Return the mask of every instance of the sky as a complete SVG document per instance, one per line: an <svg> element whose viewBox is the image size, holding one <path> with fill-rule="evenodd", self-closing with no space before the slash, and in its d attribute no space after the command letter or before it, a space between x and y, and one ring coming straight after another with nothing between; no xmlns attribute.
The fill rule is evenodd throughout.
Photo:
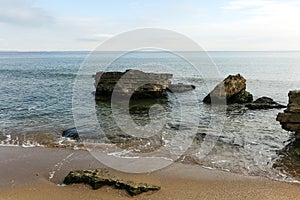
<svg viewBox="0 0 300 200"><path fill-rule="evenodd" d="M0 51L42 51L93 50L104 41L121 33L140 28L158 28L171 30L185 35L195 41L205 50L234 51L300 50L300 0L188 0L184 1L174 0L106 0L0 0Z"/></svg>

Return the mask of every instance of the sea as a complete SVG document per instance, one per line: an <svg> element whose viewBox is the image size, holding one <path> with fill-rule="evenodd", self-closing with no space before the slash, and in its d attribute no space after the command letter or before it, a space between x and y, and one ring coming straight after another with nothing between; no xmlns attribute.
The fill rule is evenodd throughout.
<svg viewBox="0 0 300 200"><path fill-rule="evenodd" d="M220 106L203 104L202 100L217 84L229 75L241 74L247 81L247 89L256 99L263 96L271 97L280 104L288 104L288 91L300 89L300 51L248 51L171 52L149 51L122 53L118 52L99 52L73 51L71 52L0 52L0 146L45 147L50 146L58 148L69 143L71 148L83 148L92 144L102 146L92 151L101 151L113 156L125 158L134 158L154 156L164 157L169 160L186 164L198 165L205 168L222 170L245 175L266 177L271 179L290 182L300 182L300 145L294 138L294 134L283 130L276 120L277 114L285 109L250 110L241 105ZM94 91L95 91L93 74L99 71L125 71L129 69L137 69L149 72L174 74L172 83L194 84L197 89L178 94L170 93L167 101L157 102L144 102L135 109L129 111L126 107L104 102L95 102ZM73 127L78 127L80 140L72 140L62 137L62 131ZM150 109L144 109L143 105L150 105ZM144 132L135 136L134 132Z"/></svg>

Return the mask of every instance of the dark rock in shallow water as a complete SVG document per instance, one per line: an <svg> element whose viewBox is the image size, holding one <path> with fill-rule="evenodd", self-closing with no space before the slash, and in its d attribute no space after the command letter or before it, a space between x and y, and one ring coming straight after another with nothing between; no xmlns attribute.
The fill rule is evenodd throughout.
<svg viewBox="0 0 300 200"><path fill-rule="evenodd" d="M287 174L298 179L299 181L300 167L300 140L292 140L289 144L282 149L277 151L278 157L274 163L272 167L278 170L283 171Z"/></svg>
<svg viewBox="0 0 300 200"><path fill-rule="evenodd" d="M137 70L127 70L124 72L98 72L94 75L96 88L95 97L96 100L110 100L113 92L120 99L125 98L138 99L165 98L167 95L167 88L171 82L172 74L162 73L147 73Z"/></svg>
<svg viewBox="0 0 300 200"><path fill-rule="evenodd" d="M187 130L191 130L191 127L188 126L183 124L170 124L172 123L168 124L168 125L171 130L175 130L177 131L180 130L178 131Z"/></svg>
<svg viewBox="0 0 300 200"><path fill-rule="evenodd" d="M276 120L279 121L282 126L282 128L288 131L292 131L296 133L296 139L300 140L300 90L296 90L294 91L290 91L288 95L289 97L289 102L287 107L288 108L284 110L284 113L279 113L277 116Z"/></svg>
<svg viewBox="0 0 300 200"><path fill-rule="evenodd" d="M261 109L265 109L280 108L284 108L287 106L283 105L282 105L276 102L272 99L268 97L263 97L259 98L252 103L246 104L246 107L252 110Z"/></svg>
<svg viewBox="0 0 300 200"><path fill-rule="evenodd" d="M203 100L204 103L212 104L210 103L219 104L226 104L224 103L231 104L240 104L249 103L253 101L253 95L246 91L246 79L242 76L239 74L235 75L231 75L226 78L215 87Z"/></svg>
<svg viewBox="0 0 300 200"><path fill-rule="evenodd" d="M228 99L228 103L231 104L235 104L233 103L239 104L243 104L248 103L253 101L253 96L250 92L246 91L242 91L240 92Z"/></svg>
<svg viewBox="0 0 300 200"><path fill-rule="evenodd" d="M65 137L66 137L78 140L79 139L79 135L77 130L74 126L73 128L69 128L69 129L63 131L62 136Z"/></svg>
<svg viewBox="0 0 300 200"><path fill-rule="evenodd" d="M196 87L194 85L190 85L180 83L176 84L170 84L167 89L169 89L167 90L173 93L180 93L190 91L195 89Z"/></svg>
<svg viewBox="0 0 300 200"><path fill-rule="evenodd" d="M105 185L112 186L113 186L118 189L123 189L127 191L131 196L135 196L144 192L161 190L159 186L149 185L145 183L135 183L131 181L125 181L121 180L114 176L110 175L108 170L104 169L97 169L95 170L84 170L72 171L65 177L64 182L67 185L75 183L81 183L88 184L94 189L98 189Z"/></svg>

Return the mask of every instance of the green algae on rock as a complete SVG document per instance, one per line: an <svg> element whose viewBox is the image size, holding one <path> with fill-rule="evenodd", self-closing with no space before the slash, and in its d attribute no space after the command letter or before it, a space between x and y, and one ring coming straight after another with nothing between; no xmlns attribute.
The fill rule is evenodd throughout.
<svg viewBox="0 0 300 200"><path fill-rule="evenodd" d="M106 169L97 169L95 170L82 170L72 171L65 177L64 182L67 185L77 183L82 183L90 185L93 189L98 189L105 185L112 186L113 186L118 189L123 189L127 191L131 196L135 196L144 192L161 190L159 186L149 185L145 183L137 183L130 181L125 181L118 178L109 174L109 171Z"/></svg>

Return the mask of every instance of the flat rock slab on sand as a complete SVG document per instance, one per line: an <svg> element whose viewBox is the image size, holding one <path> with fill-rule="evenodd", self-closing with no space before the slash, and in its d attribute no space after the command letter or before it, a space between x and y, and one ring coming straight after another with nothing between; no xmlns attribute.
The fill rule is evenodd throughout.
<svg viewBox="0 0 300 200"><path fill-rule="evenodd" d="M72 171L65 177L64 182L67 185L75 183L82 183L89 184L94 189L98 189L105 185L112 186L113 186L118 189L125 189L131 196L135 196L144 192L161 190L159 186L149 185L145 183L136 183L132 181L125 181L111 175L110 174L108 170L103 168L104 169L88 170L82 170Z"/></svg>

